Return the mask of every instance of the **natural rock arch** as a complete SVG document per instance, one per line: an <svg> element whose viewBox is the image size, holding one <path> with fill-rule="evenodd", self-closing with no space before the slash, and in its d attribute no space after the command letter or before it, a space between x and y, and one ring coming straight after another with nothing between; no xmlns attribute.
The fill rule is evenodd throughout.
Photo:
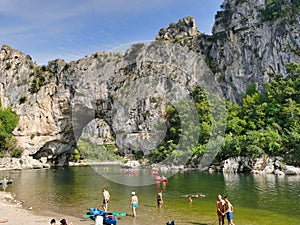
<svg viewBox="0 0 300 225"><path fill-rule="evenodd" d="M31 156L61 165L67 164L67 158L74 147L83 127L93 119L98 118L105 120L116 137L116 143L120 150L124 152L137 140L142 140L137 146L152 144L145 141L148 137L137 132L141 130L153 131L152 123L162 117L163 107L159 107L152 99L160 97L163 99L174 86L173 84L178 84L184 87L189 91L196 85L211 89L211 93L223 95L235 102L239 102L246 90L247 86L254 84L261 90L265 83L269 81L271 73L279 73L285 75L284 65L288 62L299 62L298 45L297 41L299 34L299 23L284 25L277 23L272 24L262 21L261 10L265 3L251 0L250 2L241 1L238 5L233 1L225 1L223 11L217 12L215 25L212 30L212 36L198 33L193 16L179 20L177 24L171 23L169 28L160 30L157 40L148 46L141 44L134 45L125 53L96 53L89 57L68 63L61 60L56 60L49 62L48 66L38 66L32 62L31 57L11 48L7 44L2 46L0 54L0 94L2 106L12 106L13 110L20 116L20 121L14 133L20 147L24 149L23 157ZM140 90L136 89L142 98L133 101L126 94L135 86L145 87ZM141 83L153 81L151 85L152 95L147 97L146 86ZM183 94L179 92L172 97L177 100ZM230 35L234 31L235 42L231 42ZM228 13L232 14L231 18L227 18ZM162 106L166 103L161 101Z"/></svg>
<svg viewBox="0 0 300 225"><path fill-rule="evenodd" d="M41 87L37 93L31 93L27 99L27 104L15 104L16 111L20 116L20 121L18 127L15 131L15 136L18 140L19 145L25 149L25 154L39 160L44 157L53 165L63 166L68 164L68 158L76 146L77 140L81 136L82 130L89 122L95 119L104 120L109 127L120 152L130 155L137 148L148 152L161 141L165 130L164 126L158 129L156 124L163 124L166 105L172 101L178 101L189 97L188 94L196 84L208 88L212 88L214 92L221 93L212 78L212 73L206 65L204 59L188 49L178 44L163 42L155 42L147 46L140 44L132 47L125 54L117 53L96 53L89 57L68 63L61 60L50 61L43 74L50 77L47 83ZM21 66L28 70L25 74L29 80L32 75L25 59Z"/></svg>

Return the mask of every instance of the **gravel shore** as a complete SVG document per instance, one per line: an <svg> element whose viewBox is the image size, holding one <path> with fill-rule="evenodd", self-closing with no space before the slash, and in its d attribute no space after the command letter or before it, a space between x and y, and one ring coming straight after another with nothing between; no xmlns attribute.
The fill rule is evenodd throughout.
<svg viewBox="0 0 300 225"><path fill-rule="evenodd" d="M79 218L67 216L50 212L44 212L48 216L38 215L33 211L24 209L21 204L14 199L11 193L7 192L0 191L0 224L11 225L45 225L49 224L50 225L50 221L52 218L56 219L58 225L60 220L64 218L68 221L66 222L71 222L75 225L94 225L93 221L89 219ZM7 219L7 222L2 222L2 221Z"/></svg>

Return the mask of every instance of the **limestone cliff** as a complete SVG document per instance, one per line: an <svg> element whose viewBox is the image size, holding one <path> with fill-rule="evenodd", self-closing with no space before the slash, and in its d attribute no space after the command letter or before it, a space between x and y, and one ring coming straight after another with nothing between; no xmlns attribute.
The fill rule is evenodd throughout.
<svg viewBox="0 0 300 225"><path fill-rule="evenodd" d="M207 55L207 61L213 69L226 97L234 101L239 101L249 85L254 84L262 91L264 84L268 82L272 74L276 73L286 75L285 64L291 62L300 62L300 23L299 10L292 10L296 5L295 1L288 0L282 1L248 0L225 0L222 6L223 10L217 13L211 37L205 37L198 43L205 46L203 53ZM265 2L270 2L276 6L270 6ZM282 2L280 6L272 2ZM276 17L280 12L285 12L280 16ZM208 41L212 44L207 45Z"/></svg>
<svg viewBox="0 0 300 225"><path fill-rule="evenodd" d="M58 165L66 165L69 157L84 129L89 133L102 137L100 144L115 142L120 152L129 155L137 149L142 149L146 154L162 140L165 129L163 125L166 105L184 99L189 99L189 93L195 85L200 85L221 98L224 97L239 102L248 85L255 84L261 91L272 73L285 74L285 64L289 62L300 62L300 19L299 15L294 14L284 18L277 18L273 20L265 20L263 14L266 5L264 0L225 0L222 6L222 10L217 13L212 35L207 35L198 31L193 17L184 18L166 28L161 29L154 42L147 46L140 44L133 45L126 53L111 53L98 52L88 57L67 63L59 59L50 61L47 66L39 66L32 62L31 58L7 45L3 45L0 52L0 90L1 102L4 107L11 105L13 109L21 118L14 134L24 151L23 157L29 156ZM285 0L285 4L291 7L292 1Z"/></svg>

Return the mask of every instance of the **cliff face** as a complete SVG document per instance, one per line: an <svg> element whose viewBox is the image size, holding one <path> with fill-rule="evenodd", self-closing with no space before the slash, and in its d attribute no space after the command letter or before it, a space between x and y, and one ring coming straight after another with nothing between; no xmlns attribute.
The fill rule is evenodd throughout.
<svg viewBox="0 0 300 225"><path fill-rule="evenodd" d="M289 62L300 62L300 17L293 14L286 18L264 21L263 11L266 7L265 1L259 0L227 0L222 4L223 10L217 13L212 35L206 35L199 32L193 17L187 17L160 30L155 42L147 46L140 44L134 45L125 53L96 53L91 56L68 63L58 59L50 62L47 66L40 67L33 63L30 57L6 45L2 46L0 53L0 88L1 102L4 107L11 105L20 118L19 124L14 133L20 147L24 148L24 157L29 156L60 165L65 165L85 126L86 132L103 137L98 143L108 143L115 142L120 152L129 155L138 148L147 153L161 141L165 131L164 120L166 104L185 99L190 100L188 94L196 84L206 88L208 92L229 98L233 101L239 102L248 85L255 84L261 90L273 73L285 74L285 64ZM292 3L287 1L287 5Z"/></svg>
<svg viewBox="0 0 300 225"><path fill-rule="evenodd" d="M3 44L0 54L1 66L1 95L3 106L13 105L13 110L21 117L18 126L14 132L19 144L24 150L24 156L31 156L37 159L45 159L58 165L64 165L82 133L83 129L90 134L94 134L102 136L100 143L111 143L112 138L122 153L129 155L137 149L150 152L161 140L165 131L164 118L166 105L170 103L174 104L183 99L189 99L189 93L195 85L203 83L212 88L214 93L218 94L218 89L211 79L212 75L203 58L181 45L170 43L156 42L148 46L138 44L134 46L124 54L118 53L96 53L91 56L73 62L67 63L62 60L56 60L49 62L48 66L39 67L32 62L29 57ZM201 74L196 72L200 70Z"/></svg>
<svg viewBox="0 0 300 225"><path fill-rule="evenodd" d="M276 73L286 75L285 64L291 62L300 62L300 25L299 10L292 11L296 4L295 2L288 0L283 1L282 5L274 6L267 5L265 0L251 0L247 1L241 0L225 0L222 6L224 10L217 13L212 36L208 38L204 38L199 42L206 47L204 52L208 58L207 61L211 63L211 67L215 70L216 78L219 82L225 95L233 101L239 101L249 85L254 84L262 91L263 85L269 81L270 75ZM208 39L212 44L206 45ZM282 16L275 17L281 12ZM281 1L272 1L276 3Z"/></svg>

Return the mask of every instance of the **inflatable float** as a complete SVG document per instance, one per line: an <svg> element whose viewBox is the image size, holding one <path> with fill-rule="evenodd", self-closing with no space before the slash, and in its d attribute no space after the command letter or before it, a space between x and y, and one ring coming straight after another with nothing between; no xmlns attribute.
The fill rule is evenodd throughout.
<svg viewBox="0 0 300 225"><path fill-rule="evenodd" d="M84 215L84 218L89 218L95 221L103 219L102 220L104 221L101 223L108 225L116 225L118 222L117 218L111 213L108 213L102 210L93 208L90 208L89 213L88 211L86 215Z"/></svg>
<svg viewBox="0 0 300 225"><path fill-rule="evenodd" d="M155 181L162 182L166 182L167 183L168 182L168 178L164 177L165 176L159 177L161 176L155 176L154 179Z"/></svg>
<svg viewBox="0 0 300 225"><path fill-rule="evenodd" d="M7 181L7 184L12 184L12 181ZM2 185L3 181L2 179L0 182L0 185Z"/></svg>

